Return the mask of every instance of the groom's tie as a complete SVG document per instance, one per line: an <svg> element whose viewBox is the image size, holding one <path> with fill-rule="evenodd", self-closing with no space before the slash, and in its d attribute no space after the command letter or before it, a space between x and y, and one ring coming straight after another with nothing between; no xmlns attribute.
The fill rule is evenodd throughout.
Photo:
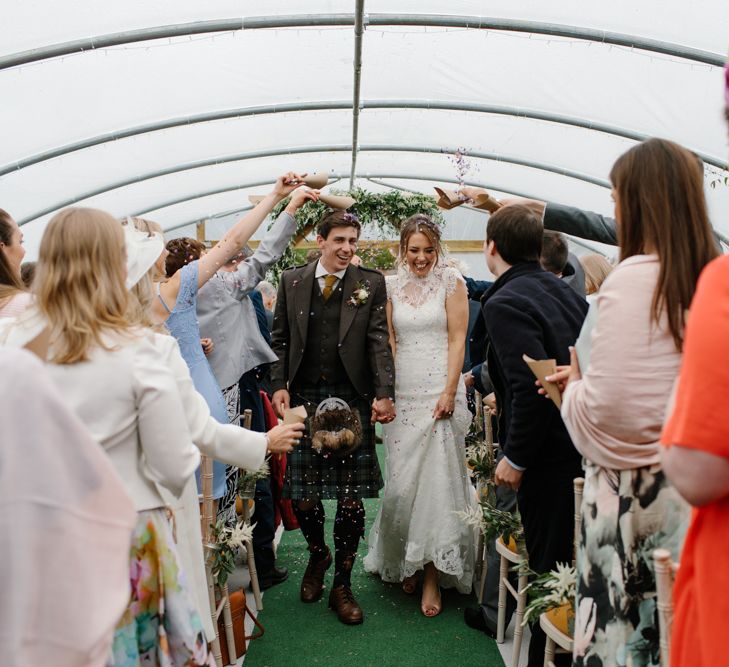
<svg viewBox="0 0 729 667"><path fill-rule="evenodd" d="M325 275L325 285L322 294L324 301L327 301L331 295L334 286L338 279L336 275L332 274Z"/></svg>

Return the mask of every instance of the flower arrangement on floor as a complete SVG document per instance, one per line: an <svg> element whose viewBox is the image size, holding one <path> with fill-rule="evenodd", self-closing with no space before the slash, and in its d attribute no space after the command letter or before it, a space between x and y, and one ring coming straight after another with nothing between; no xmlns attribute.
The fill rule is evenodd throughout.
<svg viewBox="0 0 729 667"><path fill-rule="evenodd" d="M232 528L227 526L222 519L211 525L212 542L209 546L208 558L212 573L218 586L225 586L229 575L235 570L235 558L240 547L247 542L252 541L254 525L241 521Z"/></svg>
<svg viewBox="0 0 729 667"><path fill-rule="evenodd" d="M529 599L523 619L523 624L537 621L540 615L547 612L552 612L552 621L559 630L570 636L574 636L574 628L576 588L576 571L574 567L558 563L555 570L539 575L530 571L534 578L526 589Z"/></svg>

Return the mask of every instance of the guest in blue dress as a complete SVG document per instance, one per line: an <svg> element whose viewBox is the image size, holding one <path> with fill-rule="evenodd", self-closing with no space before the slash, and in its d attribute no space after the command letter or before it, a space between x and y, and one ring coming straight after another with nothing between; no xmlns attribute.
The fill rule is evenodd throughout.
<svg viewBox="0 0 729 667"><path fill-rule="evenodd" d="M229 423L225 399L201 346L199 327L196 313L198 285L198 260L180 268L180 284L177 299L172 310L165 302L160 290L160 283L157 283L157 294L161 304L168 314L165 325L178 342L182 356L187 364L196 390L205 398L214 419L221 423ZM213 498L218 499L224 495L226 478L226 465L218 461L213 461ZM199 468L196 474L199 491L201 487Z"/></svg>
<svg viewBox="0 0 729 667"><path fill-rule="evenodd" d="M172 256L166 249L158 260L156 266L162 282L157 283L157 300L153 305L153 311L158 320L164 322L172 335L178 340L182 355L188 365L196 389L206 400L215 419L223 423L236 420L237 414L228 414L226 401L202 349L196 310L198 290L208 281L229 258L239 252L278 203L300 187L306 174L288 173L278 178L273 190L231 228L215 246L205 253L205 245L192 239L180 239L175 241L177 252ZM226 484L226 465L214 461L213 497L217 500L224 495Z"/></svg>

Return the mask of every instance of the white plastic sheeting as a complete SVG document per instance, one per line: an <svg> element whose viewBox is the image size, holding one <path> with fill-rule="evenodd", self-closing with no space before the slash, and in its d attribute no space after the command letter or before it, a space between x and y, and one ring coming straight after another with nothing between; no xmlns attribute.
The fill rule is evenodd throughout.
<svg viewBox="0 0 729 667"><path fill-rule="evenodd" d="M117 215L143 212L169 228L246 205L249 192L262 192L282 170L325 171L347 177L333 187L347 187L351 161L355 1L265 2L129 2L111 5L82 0L60 3L47 0L11 0L0 4L0 67L21 53L41 49L41 55L19 58L30 62L0 68L0 128L0 205L23 223L30 254L52 212L72 202L104 208ZM611 163L641 135L672 138L707 158L707 190L714 226L729 237L729 187L709 184L719 178L727 152L722 110L722 72L718 64L729 46L729 4L724 0L653 0L592 3L577 0L500 2L365 0L365 18L378 18L364 30L357 185L371 187L368 177L400 184L413 177L424 192L433 183L457 177L447 154L460 146L477 155L465 180L505 193L520 193L610 213L612 207L606 182ZM118 33L187 24L194 33L202 22L237 18L245 29L139 41L45 58L48 46ZM601 31L663 50L691 48L711 57L695 59L590 39L553 36L567 25L592 38ZM521 26L523 31L394 25L424 15L431 19L474 16L474 23ZM298 27L248 29L254 17L291 17ZM319 110L287 111L293 105L313 105ZM65 152L79 141L89 147Z"/></svg>

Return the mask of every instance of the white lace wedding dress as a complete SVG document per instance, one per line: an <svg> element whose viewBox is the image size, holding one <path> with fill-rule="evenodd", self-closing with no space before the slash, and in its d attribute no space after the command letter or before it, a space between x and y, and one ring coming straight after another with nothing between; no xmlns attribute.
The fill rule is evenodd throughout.
<svg viewBox="0 0 729 667"><path fill-rule="evenodd" d="M434 420L433 412L447 379L448 332L445 304L446 296L453 293L461 276L451 267L436 266L426 278L418 278L405 268L387 279L388 298L392 304L394 329L396 336L396 382L395 389L396 419L384 428L387 471L387 478L380 509L368 537L368 553L363 563L367 572L378 573L386 582L398 582L422 569L427 562L432 562L441 573L440 582L443 587L455 587L464 594L471 591L475 550L473 529L462 522L455 513L476 505L474 490L468 478L465 464L464 441L471 419L467 406L463 380L459 382L454 413L450 419Z"/></svg>

